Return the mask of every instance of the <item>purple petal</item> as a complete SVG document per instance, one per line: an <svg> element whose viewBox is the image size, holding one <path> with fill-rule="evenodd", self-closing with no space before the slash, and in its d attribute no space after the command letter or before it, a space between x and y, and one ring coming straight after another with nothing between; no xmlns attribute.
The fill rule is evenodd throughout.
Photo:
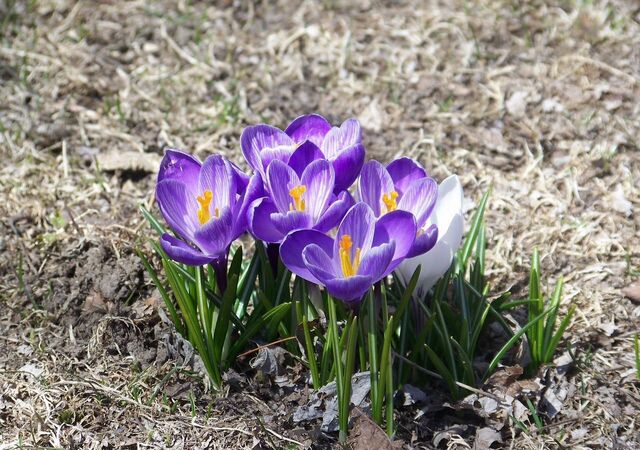
<svg viewBox="0 0 640 450"><path fill-rule="evenodd" d="M248 210L251 204L257 199L265 195L264 192L262 179L259 173L255 173L250 179L240 203L234 226L233 237L235 239L246 231L249 226Z"/></svg>
<svg viewBox="0 0 640 450"><path fill-rule="evenodd" d="M280 256L286 267L298 276L313 283L319 284L319 282L310 272L302 256L304 248L309 245L314 244L318 246L332 258L333 239L318 231L314 230L299 230L287 235L280 246Z"/></svg>
<svg viewBox="0 0 640 450"><path fill-rule="evenodd" d="M376 247L372 247L362 258L358 272L358 274L368 276L372 278L374 283L390 272L387 270L393 258L395 251L395 242L391 241L391 242Z"/></svg>
<svg viewBox="0 0 640 450"><path fill-rule="evenodd" d="M428 175L421 165L411 158L404 157L395 160L387 165L387 170L393 181L396 191L402 196L413 181L423 178Z"/></svg>
<svg viewBox="0 0 640 450"><path fill-rule="evenodd" d="M325 159L323 154L316 145L309 141L305 141L292 154L287 164L296 172L299 177L301 177L304 170L311 162L320 159Z"/></svg>
<svg viewBox="0 0 640 450"><path fill-rule="evenodd" d="M278 210L272 200L265 196L264 198L254 201L249 208L247 214L249 226L252 234L258 239L268 243L276 243L281 241L284 235L275 227L271 219L272 215L277 214Z"/></svg>
<svg viewBox="0 0 640 450"><path fill-rule="evenodd" d="M216 256L209 256L205 255L200 251L190 246L184 242L166 233L165 232L160 239L161 246L165 252L172 260L192 266L199 266L207 264L216 259Z"/></svg>
<svg viewBox="0 0 640 450"><path fill-rule="evenodd" d="M273 213L270 217L273 225L282 235L281 239L290 232L301 229L306 229L311 228L313 224L310 216L308 213L301 211L290 211L284 214L280 213Z"/></svg>
<svg viewBox="0 0 640 450"><path fill-rule="evenodd" d="M314 226L315 229L324 232L328 232L337 226L342 220L347 212L354 204L353 198L348 191L342 191L333 202L330 202L330 205Z"/></svg>
<svg viewBox="0 0 640 450"><path fill-rule="evenodd" d="M369 160L362 168L358 185L358 191L359 199L371 207L376 217L379 217L384 211L382 209L382 199L383 195L391 193L394 189L393 182L386 169L382 164L375 160Z"/></svg>
<svg viewBox="0 0 640 450"><path fill-rule="evenodd" d="M336 278L327 280L324 284L328 292L334 297L349 303L358 303L364 295L366 293L373 283L373 279L371 277L363 275L357 275L347 278Z"/></svg>
<svg viewBox="0 0 640 450"><path fill-rule="evenodd" d="M228 248L233 238L233 215L230 207L221 208L219 217L213 217L205 224L200 227L194 235L194 242L198 247L202 249L204 253L211 255L222 255Z"/></svg>
<svg viewBox="0 0 640 450"><path fill-rule="evenodd" d="M413 182L405 192L398 203L398 209L408 211L414 214L418 227L421 227L427 220L431 214L436 203L438 188L437 182L430 178L423 178Z"/></svg>
<svg viewBox="0 0 640 450"><path fill-rule="evenodd" d="M230 163L233 170L235 180L235 184L237 189L237 194L242 195L245 191L251 178L251 176L245 173L234 163Z"/></svg>
<svg viewBox="0 0 640 450"><path fill-rule="evenodd" d="M293 169L281 161L275 160L267 167L267 187L272 198L278 210L282 213L289 211L292 200L290 193L291 189L300 184L298 177Z"/></svg>
<svg viewBox="0 0 640 450"><path fill-rule="evenodd" d="M212 204L210 205L210 209L217 208L221 209L228 206L233 206L235 202L237 188L236 188L234 172L229 162L223 157L219 155L214 155L208 157L205 161L200 172L198 194L200 195L208 190L213 194Z"/></svg>
<svg viewBox="0 0 640 450"><path fill-rule="evenodd" d="M323 117L317 114L310 114L301 116L292 121L284 132L291 137L296 143L301 143L308 140L317 146L320 147L325 136L331 129L330 123Z"/></svg>
<svg viewBox="0 0 640 450"><path fill-rule="evenodd" d="M437 241L438 235L438 230L437 225L433 224L424 232L417 236L411 249L406 257L411 258L423 254L427 252L433 248Z"/></svg>
<svg viewBox="0 0 640 450"><path fill-rule="evenodd" d="M159 183L164 180L173 179L180 181L190 190L194 192L197 190L197 185L201 164L195 157L177 149L167 149L161 162L158 174L157 181Z"/></svg>
<svg viewBox="0 0 640 450"><path fill-rule="evenodd" d="M289 146L293 149L294 142L288 135L278 128L263 124L245 128L242 133L241 138L241 146L243 154L248 163L253 169L262 173L267 166L263 164L263 160L261 153L266 149L274 149L281 147Z"/></svg>
<svg viewBox="0 0 640 450"><path fill-rule="evenodd" d="M337 274L338 269L329 255L319 246L315 244L310 244L303 249L302 258L306 266L314 277L322 284L326 281L335 278L340 275Z"/></svg>
<svg viewBox="0 0 640 450"><path fill-rule="evenodd" d="M336 175L336 179L334 191L336 193L349 188L359 175L364 163L365 155L365 151L364 147L360 142L343 150L333 161L334 171Z"/></svg>
<svg viewBox="0 0 640 450"><path fill-rule="evenodd" d="M192 240L194 233L199 227L197 216L199 205L196 200L195 196L188 191L184 184L174 179L165 179L156 185L156 197L159 208L163 216L172 229L185 239Z"/></svg>
<svg viewBox="0 0 640 450"><path fill-rule="evenodd" d="M339 226L334 245L333 255L338 254L340 247L340 242L343 236L348 235L351 237L352 247L352 252L355 252L357 248L361 248L361 253L365 254L371 247L374 235L375 218L370 207L364 203L356 203L346 214Z"/></svg>
<svg viewBox="0 0 640 450"><path fill-rule="evenodd" d="M262 151L260 155L263 168L267 169L271 162L276 161L287 163L294 150L294 146L280 146L275 148L266 148Z"/></svg>
<svg viewBox="0 0 640 450"><path fill-rule="evenodd" d="M412 248L416 235L417 229L414 216L410 213L405 211L396 210L382 216L375 224L375 232L372 246L378 246L393 241L395 242L395 250L391 264L387 269L387 274L391 272L406 256Z"/></svg>
<svg viewBox="0 0 640 450"><path fill-rule="evenodd" d="M323 159L314 161L304 170L301 181L301 184L306 186L307 191L304 196L306 200L306 211L311 217L314 223L318 220L326 208L333 190L335 178L333 168L330 162Z"/></svg>
<svg viewBox="0 0 640 450"><path fill-rule="evenodd" d="M356 119L348 119L339 127L332 127L330 131L326 134L321 146L321 149L327 159L332 160L336 158L342 151L356 144L360 144L362 141L362 136L360 124Z"/></svg>

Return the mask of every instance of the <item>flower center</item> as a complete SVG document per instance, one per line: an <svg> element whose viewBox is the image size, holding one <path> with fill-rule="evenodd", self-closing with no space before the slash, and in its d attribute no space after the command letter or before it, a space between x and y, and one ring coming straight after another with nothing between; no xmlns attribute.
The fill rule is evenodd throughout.
<svg viewBox="0 0 640 450"><path fill-rule="evenodd" d="M290 211L305 211L305 201L301 198L306 191L306 185L298 185L291 189L290 189L289 193L293 201L290 205Z"/></svg>
<svg viewBox="0 0 640 450"><path fill-rule="evenodd" d="M382 198L382 202L383 202L386 208L387 212L395 211L397 208L397 204L396 200L397 200L399 194L395 191L391 191L393 192L383 194Z"/></svg>
<svg viewBox="0 0 640 450"><path fill-rule="evenodd" d="M200 207L197 212L198 218L199 223L202 225L206 224L211 218L210 205L212 201L213 197L211 190L205 190L202 196L197 196L197 200L200 205ZM219 208L215 207L214 210L215 217L219 217L220 213Z"/></svg>
<svg viewBox="0 0 640 450"><path fill-rule="evenodd" d="M351 249L353 245L352 240L350 235L346 234L341 237L339 246L341 247L339 251L340 255L341 268L344 276L348 278L356 275L360 264L360 257L361 249L356 247L355 257L352 261L351 253Z"/></svg>

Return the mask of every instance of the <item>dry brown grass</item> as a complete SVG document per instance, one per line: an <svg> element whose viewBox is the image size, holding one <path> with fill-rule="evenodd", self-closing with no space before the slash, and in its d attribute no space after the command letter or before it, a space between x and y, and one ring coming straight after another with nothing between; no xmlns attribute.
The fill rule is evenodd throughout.
<svg viewBox="0 0 640 450"><path fill-rule="evenodd" d="M141 291L142 276L129 250L143 227L136 205L151 202L153 178L144 168L156 164L164 146L179 146L203 156L216 151L239 160L238 139L242 126L263 120L281 126L299 114L317 110L336 122L353 115L362 120L369 154L386 160L403 153L419 158L437 178L458 172L470 200L494 185L486 222L490 232L489 254L493 286L521 288L533 246L540 247L546 279L565 275L568 298L580 307L567 336L579 355L579 370L573 377L580 394L568 400L563 411L542 433L518 434L511 447L639 448L640 392L632 374L632 338L640 320L640 307L619 294L640 266L640 9L634 1L559 1L555 3L503 1L356 2L219 2L212 6L184 1L18 2L4 0L0 5L0 192L0 302L0 447L133 448L139 445L179 448L249 448L311 443L308 439L259 426L253 414L276 414L274 408L249 395L242 409L220 399L208 413L209 396L198 381L190 385L198 400L192 417L190 402L148 397L171 381L191 380L169 361L139 369L135 363L139 354L127 342L155 342L168 327L147 314L123 313L122 301ZM100 267L125 279L115 291L104 274L90 272ZM43 371L37 376L20 372L27 363Z"/></svg>

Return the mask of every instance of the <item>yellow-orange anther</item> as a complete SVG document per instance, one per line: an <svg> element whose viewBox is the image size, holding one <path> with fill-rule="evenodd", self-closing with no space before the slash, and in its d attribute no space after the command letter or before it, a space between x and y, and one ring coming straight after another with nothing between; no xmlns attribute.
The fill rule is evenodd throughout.
<svg viewBox="0 0 640 450"><path fill-rule="evenodd" d="M213 197L211 190L206 190L201 196L197 196L197 200L200 205L199 211L197 211L199 223L202 225L206 224L211 218L210 207ZM214 213L216 217L219 217L219 208L214 208Z"/></svg>
<svg viewBox="0 0 640 450"><path fill-rule="evenodd" d="M290 210L301 211L305 211L305 201L301 198L306 191L306 185L298 185L291 189L290 189L289 193L293 200L293 203L290 204Z"/></svg>
<svg viewBox="0 0 640 450"><path fill-rule="evenodd" d="M383 194L382 199L387 211L385 212L390 212L396 210L397 208L397 203L396 201L398 197L398 193L395 191L391 191L393 192Z"/></svg>
<svg viewBox="0 0 640 450"><path fill-rule="evenodd" d="M340 259L343 275L348 278L356 275L359 267L361 249L356 247L355 256L352 261L351 253L352 245L352 240L350 235L342 235L340 242Z"/></svg>

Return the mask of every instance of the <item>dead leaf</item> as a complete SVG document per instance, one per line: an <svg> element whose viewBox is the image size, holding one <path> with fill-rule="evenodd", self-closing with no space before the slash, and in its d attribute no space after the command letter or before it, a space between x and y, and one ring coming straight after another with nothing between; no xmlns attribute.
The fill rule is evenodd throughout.
<svg viewBox="0 0 640 450"><path fill-rule="evenodd" d="M389 450L402 449L404 444L402 441L391 441L383 430L372 420L365 414L357 410L353 428L350 433L348 442L351 449L356 450Z"/></svg>
<svg viewBox="0 0 640 450"><path fill-rule="evenodd" d="M514 383L523 373L523 369L520 365L509 367L504 367L499 369L487 380L486 384L491 386L498 387L503 387L505 388Z"/></svg>
<svg viewBox="0 0 640 450"><path fill-rule="evenodd" d="M624 296L628 298L633 302L640 305L640 281L635 281L637 282L632 283L624 288L621 291Z"/></svg>
<svg viewBox="0 0 640 450"><path fill-rule="evenodd" d="M498 447L491 447L495 443L501 444L503 441L500 433L494 429L489 427L485 427L477 430L473 448L475 450L485 450Z"/></svg>

